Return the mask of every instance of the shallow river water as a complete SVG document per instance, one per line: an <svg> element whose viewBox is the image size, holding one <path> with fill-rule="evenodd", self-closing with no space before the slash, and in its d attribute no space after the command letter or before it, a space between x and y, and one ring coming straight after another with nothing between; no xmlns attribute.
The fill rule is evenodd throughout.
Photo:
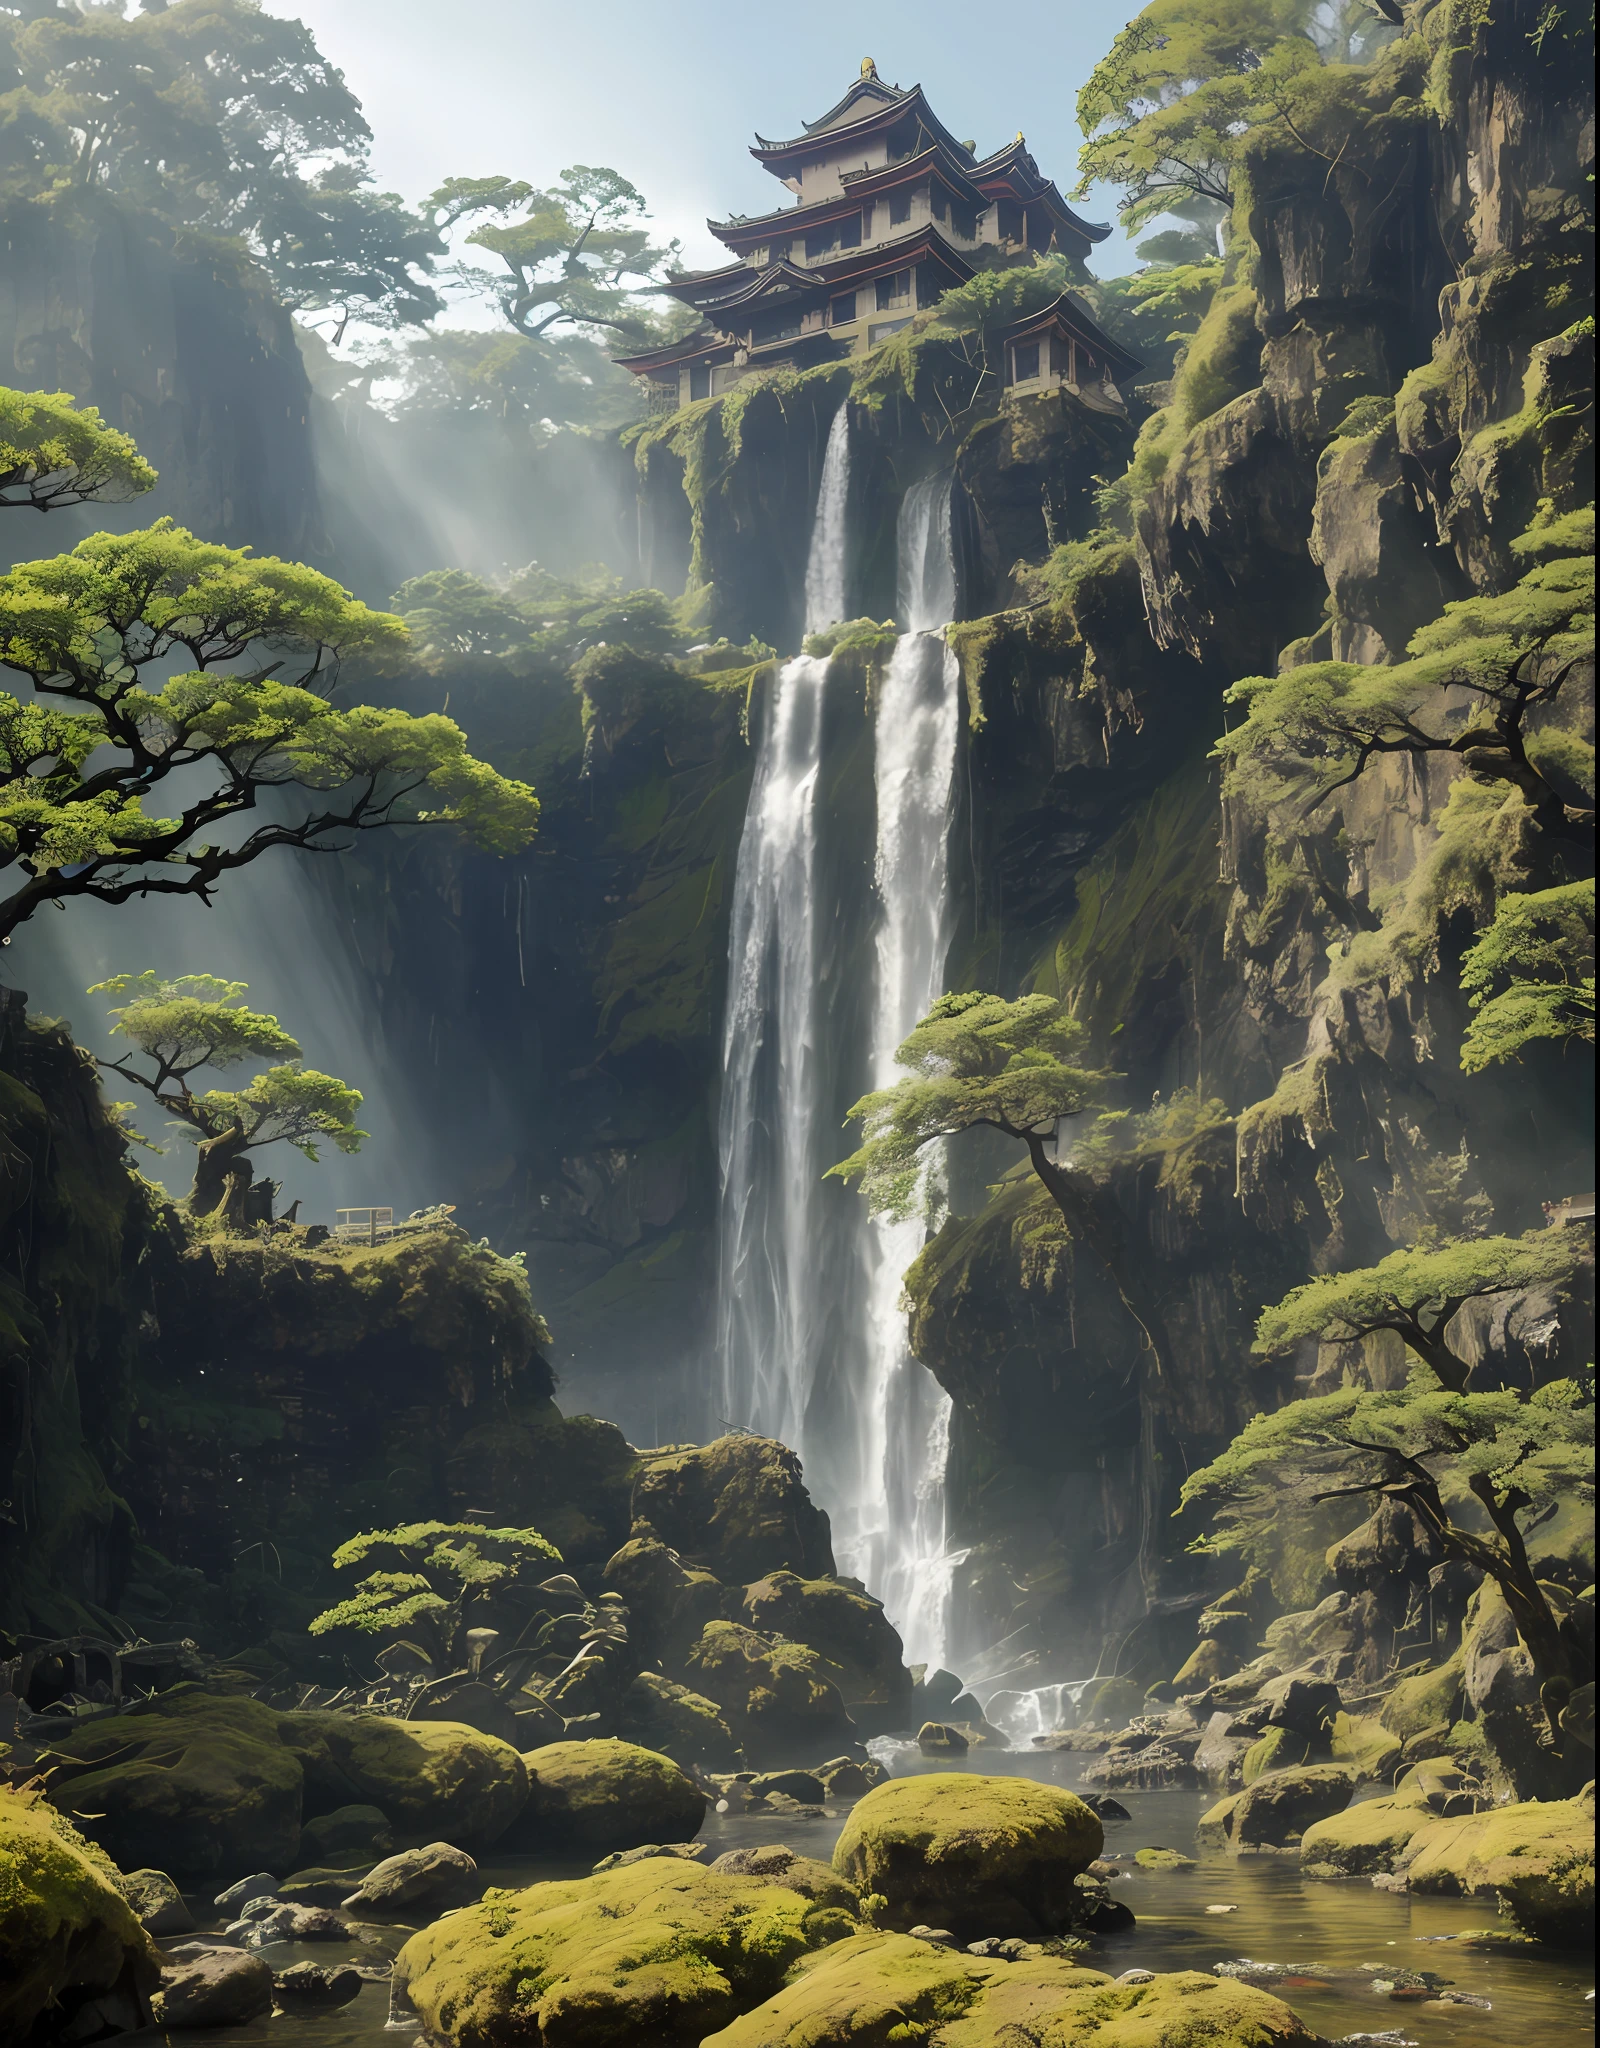
<svg viewBox="0 0 1600 2048"><path fill-rule="evenodd" d="M1329 2041L1352 2035L1391 2036L1430 2048L1564 2048L1593 2036L1592 1959L1582 1955L1479 1953L1429 1939L1498 1924L1492 1901L1408 1897L1377 1891L1364 1881L1305 1881L1294 1856L1237 1856L1196 1850L1194 1827L1214 1795L1171 1790L1116 1794L1132 1818L1106 1825L1106 1856L1131 1865L1135 1850L1162 1845L1200 1858L1196 1869L1128 1875L1112 1888L1137 1914L1137 1930L1100 1944L1085 1961L1114 1975L1129 1968L1209 1970L1214 1963L1238 1958L1316 1966L1316 1979L1273 1988ZM284 2016L242 2029L243 2037L270 2033L275 2048L390 2048L405 2036L385 2035L389 1989L369 1982L352 2004L331 2013ZM819 1819L709 1815L702 1834L718 1851L780 1841L807 1855L829 1859L848 1808ZM1456 1990L1489 1999L1491 2009L1418 2005L1372 1990L1373 1981L1395 1971L1432 1972ZM382 1947L279 1944L262 1952L276 1970L298 1961L379 1963L403 1942L407 1929L393 1928ZM1070 1753L986 1754L975 1769L1016 1772L1074 1787L1091 1758ZM497 1861L491 1852L479 1865L489 1883L512 1886L583 1873L589 1864L527 1857ZM203 1927L215 1928L219 1918L191 1900Z"/></svg>

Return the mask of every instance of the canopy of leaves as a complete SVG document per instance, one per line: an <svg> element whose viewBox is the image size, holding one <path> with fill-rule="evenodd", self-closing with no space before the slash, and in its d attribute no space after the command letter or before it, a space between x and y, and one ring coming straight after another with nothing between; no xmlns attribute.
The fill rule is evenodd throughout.
<svg viewBox="0 0 1600 2048"><path fill-rule="evenodd" d="M659 325L639 303L638 295L660 285L676 260L678 243L658 245L651 240L644 197L622 176L610 168L575 165L562 172L560 184L542 192L496 180L499 210L506 210L505 194L528 209L522 219L502 225L480 225L467 239L499 260L498 271L464 266L462 278L493 296L510 328L535 341L556 326L598 329L622 341L644 346L658 338ZM462 181L452 181L433 195L430 206L448 205L460 193ZM470 210L477 210L482 200L469 198Z"/></svg>
<svg viewBox="0 0 1600 2048"><path fill-rule="evenodd" d="M379 1567L359 1583L353 1595L308 1623L311 1634L324 1634L343 1627L388 1636L420 1619L447 1634L459 1623L467 1597L562 1562L559 1552L535 1531L432 1521L360 1534L334 1551L333 1564L340 1569L373 1562Z"/></svg>
<svg viewBox="0 0 1600 2048"><path fill-rule="evenodd" d="M148 969L139 975L123 974L92 986L88 992L128 998L120 1007L111 1008L113 1034L127 1038L157 1066L157 1084L168 1078L183 1078L205 1065L224 1069L248 1059L298 1060L301 1046L271 1016L243 1008L247 984L205 975L166 978Z"/></svg>
<svg viewBox="0 0 1600 2048"><path fill-rule="evenodd" d="M1593 879L1529 893L1508 893L1498 903L1493 921L1463 957L1461 980L1475 1014L1462 1041L1461 1065L1469 1074L1516 1057L1531 1043L1542 1040L1595 1042L1595 884Z"/></svg>
<svg viewBox="0 0 1600 2048"><path fill-rule="evenodd" d="M1455 602L1410 641L1408 660L1387 666L1323 661L1237 682L1226 693L1228 703L1245 708L1245 720L1219 741L1217 751L1228 762L1227 789L1260 805L1295 792L1312 805L1361 772L1375 754L1397 752L1452 752L1480 780L1514 780L1534 802L1544 793L1556 804L1583 803L1584 749L1571 735L1547 727L1526 731L1526 712L1551 702L1572 665L1592 658L1594 645L1593 512L1563 522L1563 545L1588 537L1588 553L1557 553L1542 534L1541 559L1507 592Z"/></svg>
<svg viewBox="0 0 1600 2048"><path fill-rule="evenodd" d="M234 1091L210 1090L196 1098L197 1109L208 1128L218 1131L238 1128L243 1134L246 1149L283 1140L315 1164L319 1158L317 1140L325 1139L346 1154L357 1152L367 1133L354 1126L363 1095L337 1078L288 1062L254 1078L246 1089Z"/></svg>
<svg viewBox="0 0 1600 2048"><path fill-rule="evenodd" d="M409 579L389 601L411 634L419 652L429 656L504 655L529 644L533 628L528 614L504 593L467 571L437 569Z"/></svg>
<svg viewBox="0 0 1600 2048"><path fill-rule="evenodd" d="M1193 339L1223 279L1223 262L1215 256L1202 256L1196 261L1157 263L1126 276L1097 282L1090 295L1101 322L1139 358L1143 376L1154 383L1172 376L1177 351ZM1167 237L1150 237L1137 252L1146 256Z"/></svg>
<svg viewBox="0 0 1600 2048"><path fill-rule="evenodd" d="M126 502L153 487L157 472L139 454L130 437L106 425L94 406L78 407L68 393L23 393L0 386L0 507L25 507L45 511L91 502Z"/></svg>
<svg viewBox="0 0 1600 2048"><path fill-rule="evenodd" d="M394 651L407 643L402 622L359 603L330 579L302 566L202 542L165 519L141 533L90 536L68 555L20 566L0 579L0 663L31 686L27 700L0 693L0 875L9 870L13 893L0 901L0 933L12 930L42 902L87 893L115 903L146 892L208 895L217 878L280 844L327 850L348 844L351 832L403 822L452 824L490 852L515 852L533 835L539 810L532 792L474 760L452 720L372 707L336 708L329 700L345 655ZM185 777L183 806L167 818L147 810L148 798L181 769L209 772ZM266 790L282 791L291 814L249 824ZM214 836L236 820L240 836L229 846Z"/></svg>
<svg viewBox="0 0 1600 2048"><path fill-rule="evenodd" d="M1414 1318L1423 1317L1431 1331L1449 1319L1465 1301L1486 1295L1539 1286L1565 1286L1582 1253L1574 1234L1550 1229L1517 1238L1493 1236L1448 1242L1431 1249L1409 1248L1394 1251L1373 1267L1319 1277L1299 1287L1262 1314L1257 1326L1255 1350L1264 1357L1280 1353L1304 1338L1349 1340L1376 1330L1397 1329L1407 1335Z"/></svg>
<svg viewBox="0 0 1600 2048"><path fill-rule="evenodd" d="M428 277L445 246L436 220L407 210L396 195L371 191L366 158L371 137L358 101L302 23L267 13L253 0L177 0L124 18L121 6L25 8L25 19L0 13L0 191L35 197L62 191L106 189L177 228L240 238L266 267L285 302L299 308L360 306L369 320L421 322L443 309Z"/></svg>
<svg viewBox="0 0 1600 2048"><path fill-rule="evenodd" d="M1293 1402L1271 1414L1257 1416L1218 1459L1191 1475L1182 1488L1181 1507L1211 1514L1216 1526L1191 1547L1200 1551L1252 1553L1269 1542L1273 1521L1331 1493L1387 1483L1399 1457L1417 1460L1431 1472L1447 1508L1471 1502L1474 1478L1503 1492L1515 1485L1535 1512L1564 1501L1594 1498L1594 1407L1591 1399L1570 1380L1550 1384L1525 1399L1513 1392L1458 1394L1436 1389L1417 1376L1404 1389L1378 1392L1350 1388L1322 1398Z"/></svg>
<svg viewBox="0 0 1600 2048"><path fill-rule="evenodd" d="M981 1125L1020 1138L1052 1135L1058 1119L1077 1114L1096 1100L1110 1075L1080 1065L1087 1034L1053 997L1032 994L1011 1002L982 992L945 995L896 1051L896 1062L909 1070L906 1078L857 1102L848 1114L863 1124L863 1143L851 1156L829 1169L830 1175L859 1184L872 1209L903 1219L918 1206L919 1154L927 1144Z"/></svg>

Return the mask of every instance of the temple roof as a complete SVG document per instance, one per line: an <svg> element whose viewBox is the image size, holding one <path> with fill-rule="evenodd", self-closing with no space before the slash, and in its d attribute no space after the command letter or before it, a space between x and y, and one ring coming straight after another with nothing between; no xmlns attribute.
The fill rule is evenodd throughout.
<svg viewBox="0 0 1600 2048"><path fill-rule="evenodd" d="M1108 336L1098 325L1088 307L1072 292L1064 292L1050 304L1010 323L1002 332L1002 339L1009 344L1027 340L1036 333L1057 332L1082 342L1103 358L1118 378L1131 375L1142 367L1141 362Z"/></svg>
<svg viewBox="0 0 1600 2048"><path fill-rule="evenodd" d="M784 141L775 141L759 136L749 152L777 177L786 176L785 166L797 156L814 156L821 140L866 139L914 115L920 130L944 145L958 163L970 166L974 160L972 152L946 129L932 112L919 85L902 92L882 87L876 80L864 80L817 124L808 124L804 135ZM845 120L836 118L863 96L859 87L867 85L879 87L855 119Z"/></svg>
<svg viewBox="0 0 1600 2048"><path fill-rule="evenodd" d="M931 224L925 224L898 239L844 252L830 262L801 266L784 258L760 269L741 263L667 280L663 291L710 314L721 314L759 298L789 290L806 296L811 290L832 291L853 278L901 269L925 256L938 259L964 281L974 274L974 265Z"/></svg>
<svg viewBox="0 0 1600 2048"><path fill-rule="evenodd" d="M765 214L733 217L723 223L707 219L709 232L731 247L754 246L776 234L800 233L858 210L863 198L871 198L926 177L936 168L956 195L980 209L988 204L990 196L978 187L966 168L936 141L922 151L886 165L872 166L840 174L845 190L838 196L802 206L778 207Z"/></svg>

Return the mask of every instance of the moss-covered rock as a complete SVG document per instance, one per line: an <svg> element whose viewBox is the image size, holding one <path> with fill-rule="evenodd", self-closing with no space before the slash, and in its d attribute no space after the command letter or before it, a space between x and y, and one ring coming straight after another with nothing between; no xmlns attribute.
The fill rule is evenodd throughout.
<svg viewBox="0 0 1600 2048"><path fill-rule="evenodd" d="M1413 1891L1454 1895L1495 1893L1523 1931L1546 1943L1569 1947L1591 1947L1595 1934L1594 1794L1592 1789L1571 1800L1519 1803L1460 1818L1431 1819L1407 1848L1402 1865Z"/></svg>
<svg viewBox="0 0 1600 2048"><path fill-rule="evenodd" d="M765 1438L741 1435L721 1438L707 1446L670 1446L643 1452L633 1492L633 1514L688 1563L701 1566L725 1582L744 1583L769 1571L790 1571L804 1578L827 1577L835 1571L827 1518L812 1502L803 1484L799 1458L784 1445Z"/></svg>
<svg viewBox="0 0 1600 2048"><path fill-rule="evenodd" d="M213 1697L189 1688L157 1698L156 1711L133 1710L68 1734L50 1754L56 1800L119 1864L129 1867L150 1865L184 1874L225 1874L248 1870L288 1871L299 1857L304 1782L300 1759L279 1737L279 1716L257 1701Z"/></svg>
<svg viewBox="0 0 1600 2048"><path fill-rule="evenodd" d="M1418 1764L1404 1774L1393 1795L1357 1802L1306 1827L1300 1844L1303 1865L1319 1865L1345 1875L1367 1875L1393 1870L1413 1841L1430 1821L1462 1805L1474 1810L1480 1799L1467 1775L1453 1759L1437 1759Z"/></svg>
<svg viewBox="0 0 1600 2048"><path fill-rule="evenodd" d="M630 1635L645 1658L662 1660L670 1666L678 1665L707 1621L722 1617L724 1588L713 1573L685 1565L676 1552L654 1537L633 1537L614 1552L604 1567L605 1586L620 1595L628 1607Z"/></svg>
<svg viewBox="0 0 1600 2048"><path fill-rule="evenodd" d="M1464 1665L1464 1654L1459 1647L1445 1663L1399 1680L1385 1700L1378 1717L1383 1726L1403 1742L1439 1724L1449 1724L1458 1717L1461 1702Z"/></svg>
<svg viewBox="0 0 1600 2048"><path fill-rule="evenodd" d="M1199 1825L1200 1838L1210 1844L1235 1848L1284 1848L1298 1842L1307 1829L1346 1806L1356 1782L1356 1772L1342 1765L1322 1765L1288 1769L1257 1779L1238 1794L1218 1803L1204 1815Z"/></svg>
<svg viewBox="0 0 1600 2048"><path fill-rule="evenodd" d="M842 1673L838 1683L848 1705L867 1704L891 1715L909 1716L912 1678L903 1661L903 1644L878 1601L852 1584L833 1578L803 1579L788 1571L772 1572L746 1587L742 1604L743 1616L756 1631L808 1645Z"/></svg>
<svg viewBox="0 0 1600 2048"><path fill-rule="evenodd" d="M581 2042L588 2048L641 2048L644 2043L697 2048L707 2035L777 1989L788 1966L811 1948L848 1930L850 1922L781 1886L713 1873L677 1857L661 1856L580 1879L496 1892L414 1936L400 1952L394 1969L431 2036L469 2048L531 2048L531 2044Z"/></svg>
<svg viewBox="0 0 1600 2048"><path fill-rule="evenodd" d="M786 1761L798 1755L833 1749L854 1734L837 1681L839 1671L807 1646L766 1637L733 1622L709 1622L685 1661L684 1674L694 1688L716 1702L751 1762Z"/></svg>
<svg viewBox="0 0 1600 2048"><path fill-rule="evenodd" d="M960 1773L940 1773L892 1781L874 1789L855 1806L835 1846L834 1868L858 1886L887 1900L880 1918L891 1928L905 1929L921 1923L947 1927L965 1937L1057 1934L1070 1923L1075 1878L1101 1853L1104 1835L1099 1817L1076 1795L1035 1781Z"/></svg>
<svg viewBox="0 0 1600 2048"><path fill-rule="evenodd" d="M1402 1743L1376 1715L1350 1714L1341 1710L1336 1716L1328 1739L1334 1763L1348 1765L1361 1781L1388 1783L1401 1759Z"/></svg>
<svg viewBox="0 0 1600 2048"><path fill-rule="evenodd" d="M362 1803L378 1807L387 1815L399 1842L446 1839L463 1848L481 1848L498 1839L521 1811L527 1796L527 1776L519 1753L507 1743L463 1724L311 1712L276 1716L284 1742L298 1753L305 1770L307 1799L322 1804Z"/></svg>
<svg viewBox="0 0 1600 2048"><path fill-rule="evenodd" d="M834 1909L855 1919L860 1915L860 1900L856 1887L833 1870L830 1864L799 1854L782 1843L724 1852L709 1865L714 1872L783 1885L822 1906Z"/></svg>
<svg viewBox="0 0 1600 2048"><path fill-rule="evenodd" d="M1273 2048L1317 2039L1286 2004L1255 1988L1195 1971L1153 1976L1143 1983L1120 1983L1057 1956L1037 1955L1010 1962L972 1956L894 1933L861 1933L800 1961L784 1989L706 2041L703 2048L914 2048L1025 2048L1214 2048Z"/></svg>
<svg viewBox="0 0 1600 2048"><path fill-rule="evenodd" d="M616 1738L559 1742L531 1752L524 1758L529 1789L527 1802L510 1835L514 1845L527 1848L564 1847L596 1854L654 1843L676 1843L692 1839L700 1829L708 1804L704 1794L669 1757Z"/></svg>
<svg viewBox="0 0 1600 2048"><path fill-rule="evenodd" d="M672 1758L675 1762L714 1771L736 1769L740 1752L735 1737L714 1701L653 1671L640 1673L630 1684L615 1715L615 1730L621 1738Z"/></svg>
<svg viewBox="0 0 1600 2048"><path fill-rule="evenodd" d="M120 1994L133 2002L127 2025L147 2015L146 1999L159 1980L159 1953L116 1883L106 1860L56 1811L37 1796L0 1788L0 2043L24 2041L42 2013L52 2009L64 2025L79 2002L98 1994Z"/></svg>
<svg viewBox="0 0 1600 2048"><path fill-rule="evenodd" d="M373 1805L352 1804L307 1819L303 1825L296 1868L366 1867L393 1850L393 1834L386 1815Z"/></svg>

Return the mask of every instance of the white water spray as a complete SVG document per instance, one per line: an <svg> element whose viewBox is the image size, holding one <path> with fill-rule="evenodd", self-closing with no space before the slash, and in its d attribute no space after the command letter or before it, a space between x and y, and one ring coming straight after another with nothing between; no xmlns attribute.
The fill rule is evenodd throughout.
<svg viewBox="0 0 1600 2048"><path fill-rule="evenodd" d="M939 476L913 487L902 507L899 532L899 601L910 628L898 641L879 693L875 723L877 814L876 878L882 910L875 941L872 1082L879 1089L901 1078L894 1052L941 992L949 937L948 842L959 723L957 664L936 630L949 622L955 607L949 478ZM861 1253L868 1283L863 1375L855 1390L857 1470L835 1522L841 1569L863 1579L883 1600L913 1662L945 1662L953 1559L947 1555L944 1498L951 1404L930 1373L909 1354L901 1290L905 1272L926 1240L922 1220L867 1219L863 1213Z"/></svg>
<svg viewBox="0 0 1600 2048"><path fill-rule="evenodd" d="M819 1174L820 1074L816 1024L816 803L828 662L803 655L783 665L759 747L734 884L719 1130L721 1189L718 1349L722 1391L721 1423L750 1427L804 1450L806 1408L815 1371L817 1294L812 1259ZM806 631L816 632L843 619L847 592L848 413L842 405L830 429L809 550L806 579Z"/></svg>

